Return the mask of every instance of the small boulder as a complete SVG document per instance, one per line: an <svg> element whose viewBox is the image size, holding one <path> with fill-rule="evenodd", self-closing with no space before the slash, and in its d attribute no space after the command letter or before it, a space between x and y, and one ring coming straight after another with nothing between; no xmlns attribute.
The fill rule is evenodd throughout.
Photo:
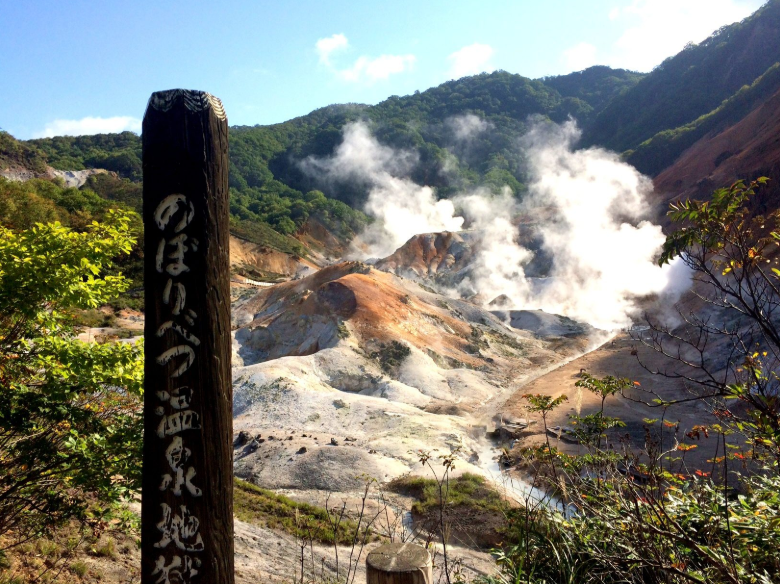
<svg viewBox="0 0 780 584"><path fill-rule="evenodd" d="M338 443L335 438L331 438L330 443L330 444L334 446L338 446Z"/></svg>
<svg viewBox="0 0 780 584"><path fill-rule="evenodd" d="M307 452L308 451L306 447L304 446L297 451L297 454L303 454Z"/></svg>
<svg viewBox="0 0 780 584"><path fill-rule="evenodd" d="M244 445L248 443L253 439L250 433L246 431L240 431L237 437L234 442L234 447L239 447Z"/></svg>

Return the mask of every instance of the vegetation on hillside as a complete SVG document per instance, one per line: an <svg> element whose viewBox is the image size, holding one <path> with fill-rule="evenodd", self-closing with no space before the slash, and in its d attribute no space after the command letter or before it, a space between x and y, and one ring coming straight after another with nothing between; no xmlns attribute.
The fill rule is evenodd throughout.
<svg viewBox="0 0 780 584"><path fill-rule="evenodd" d="M759 105L768 99L780 89L780 62L776 62L751 84L743 86L733 95L724 101L715 109L680 127L662 131L642 143L634 149L623 153L626 160L642 172L652 175L658 174L673 163L690 146L710 132L725 128L738 122Z"/></svg>
<svg viewBox="0 0 780 584"><path fill-rule="evenodd" d="M339 236L350 237L365 224L365 217L352 209L360 209L367 193L364 185L334 183L305 173L299 163L310 156L322 157L331 155L342 139L343 126L362 119L370 124L378 140L384 145L414 152L419 158L411 178L438 188L442 197L464 188L482 185L497 191L506 186L519 195L524 189L523 158L516 146L516 139L526 128L529 116L537 115L561 122L572 116L585 124L614 98L635 85L643 75L604 67L593 67L580 73L534 80L502 71L467 77L403 97L393 96L375 106L352 104L328 106L287 122L268 126L230 128L230 164L231 214L238 220L264 222L282 234L290 234L312 214ZM47 163L58 169L106 168L133 182L141 179L141 142L136 134L126 133L40 139L22 143L39 153ZM136 207L128 199L127 187L103 177L101 194ZM460 124L467 115L477 116L487 131L473 133L466 141ZM324 193L324 199L311 191ZM114 195L114 187L123 192Z"/></svg>
<svg viewBox="0 0 780 584"><path fill-rule="evenodd" d="M506 508L505 502L499 493L490 485L484 477L470 473L464 473L449 480L446 494L448 506L471 508L502 513ZM418 476L406 476L393 480L389 485L392 490L413 496L416 500L412 506L412 512L421 516L435 511L442 502L439 498L438 483L434 479Z"/></svg>
<svg viewBox="0 0 780 584"><path fill-rule="evenodd" d="M0 447L0 535L7 547L46 534L74 519L99 528L111 517L112 505L140 488L142 429L140 399L143 381L143 346L123 343L87 343L76 340L75 311L99 307L126 289L129 283L123 276L112 273L116 256L129 253L134 243L131 217L125 213L109 210L101 223L93 222L79 232L60 223L40 223L31 228L13 231L0 226Z"/></svg>
<svg viewBox="0 0 780 584"><path fill-rule="evenodd" d="M34 146L24 142L19 141L5 131L0 130L0 168L15 166L26 168L34 172L44 172L46 169L46 155Z"/></svg>
<svg viewBox="0 0 780 584"><path fill-rule="evenodd" d="M267 157L281 150L278 141L265 135L243 140L240 131L231 130L231 170L230 174L231 196L230 211L238 230L236 234L251 241L290 253L304 255L304 246L279 236L292 235L300 231L309 216L313 216L336 236L348 241L367 224L366 216L339 201L325 197L321 191L314 190L304 193L275 180L267 166ZM104 168L117 174L102 174L89 177L83 188L97 193L106 200L120 202L140 213L142 202L142 184L141 139L130 131L118 134L101 134L89 136L48 138L21 142L6 134L0 135L0 163L20 165L40 173L45 172L47 164L59 170L80 170L88 168ZM269 233L269 226L276 234Z"/></svg>
<svg viewBox="0 0 780 584"><path fill-rule="evenodd" d="M636 83L641 76L627 71L598 67L583 73L536 80L503 71L463 78L405 97L393 96L375 106L348 105L325 108L276 126L235 128L231 138L234 144L238 141L242 154L231 158L235 165L232 181L240 187L242 178L251 187L254 181L263 182L275 179L302 192L317 189L358 209L366 198L366 186L353 181L335 182L307 174L299 164L309 156L322 157L331 155L342 139L342 129L348 123L360 120L366 121L381 144L414 153L418 159L410 177L419 183L436 187L443 198L465 188L484 186L497 191L506 186L517 195L524 193L526 179L522 153L518 151L516 140L527 128L529 116L536 115L562 122L571 115L581 120L588 120L613 97ZM479 127L468 127L477 118Z"/></svg>
<svg viewBox="0 0 780 584"><path fill-rule="evenodd" d="M258 487L251 483L235 478L234 483L234 514L240 520L287 532L303 540L311 540L327 544L351 545L355 539L358 528L357 522L347 518L343 519L334 529L331 519L326 508L298 502L269 490Z"/></svg>
<svg viewBox="0 0 780 584"><path fill-rule="evenodd" d="M90 168L101 168L116 172L121 176L137 181L142 179L141 145L139 136L129 131L116 134L99 134L87 136L61 136L31 140L27 142L44 153L49 165L56 169L65 170L80 170Z"/></svg>
<svg viewBox="0 0 780 584"><path fill-rule="evenodd" d="M0 177L0 224L8 228L19 229L28 229L40 222L44 223L57 221L80 230L95 220L102 219L115 206L91 190L64 187L52 181L41 179L33 179L23 182L11 181Z"/></svg>

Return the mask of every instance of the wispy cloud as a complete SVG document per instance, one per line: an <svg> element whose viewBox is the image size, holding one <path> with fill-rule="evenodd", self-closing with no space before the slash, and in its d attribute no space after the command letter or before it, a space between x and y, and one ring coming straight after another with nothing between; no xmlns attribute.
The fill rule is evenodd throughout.
<svg viewBox="0 0 780 584"><path fill-rule="evenodd" d="M142 123L140 119L129 116L117 116L108 118L96 117L86 117L76 120L58 119L46 124L45 128L41 132L34 133L33 138L44 138L56 136L75 136L105 133L114 133L126 131L140 132Z"/></svg>
<svg viewBox="0 0 780 584"><path fill-rule="evenodd" d="M337 71L339 76L348 81L356 81L367 80L374 81L382 79L386 79L391 75L404 72L412 68L416 60L415 56L411 54L405 55L382 55L373 59L363 56L357 59L355 63L350 68Z"/></svg>
<svg viewBox="0 0 780 584"><path fill-rule="evenodd" d="M484 72L490 72L496 69L490 62L495 50L490 46L485 44L475 43L474 44L466 46L448 56L448 60L450 63L449 77L455 79Z"/></svg>
<svg viewBox="0 0 780 584"><path fill-rule="evenodd" d="M319 56L320 63L329 66L331 65L331 60L330 58L333 53L346 49L349 45L348 40L344 34L335 34L330 37L320 39L316 42L315 47Z"/></svg>
<svg viewBox="0 0 780 584"><path fill-rule="evenodd" d="M388 79L391 75L402 73L411 70L416 62L416 58L414 54L396 55L383 55L373 58L366 56L359 56L350 67L337 67L332 57L337 53L349 49L349 42L344 34L335 34L331 36L320 39L315 43L315 48L319 56L320 63L332 71L337 77L350 82L371 82Z"/></svg>
<svg viewBox="0 0 780 584"><path fill-rule="evenodd" d="M605 64L642 71L648 71L668 57L682 50L688 42L701 42L722 25L734 22L746 17L763 4L764 0L633 0L627 7L613 9L609 15L610 19L625 22L626 28L615 44L611 56L605 59Z"/></svg>
<svg viewBox="0 0 780 584"><path fill-rule="evenodd" d="M597 64L597 50L595 46L585 42L581 42L568 49L564 50L562 57L564 63L567 71L581 71L593 65Z"/></svg>

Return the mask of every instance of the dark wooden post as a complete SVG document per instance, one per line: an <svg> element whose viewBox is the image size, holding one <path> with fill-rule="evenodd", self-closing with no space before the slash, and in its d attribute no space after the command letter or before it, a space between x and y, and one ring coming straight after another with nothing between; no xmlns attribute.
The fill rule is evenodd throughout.
<svg viewBox="0 0 780 584"><path fill-rule="evenodd" d="M228 137L227 119L220 100L202 91L172 90L153 93L143 120L144 225L145 233L145 347L144 450L142 506L142 584L230 584L234 583L232 439L232 410L229 265Z"/></svg>
<svg viewBox="0 0 780 584"><path fill-rule="evenodd" d="M370 552L366 558L367 578L367 584L433 584L431 555L424 547L409 543L391 543L379 546Z"/></svg>

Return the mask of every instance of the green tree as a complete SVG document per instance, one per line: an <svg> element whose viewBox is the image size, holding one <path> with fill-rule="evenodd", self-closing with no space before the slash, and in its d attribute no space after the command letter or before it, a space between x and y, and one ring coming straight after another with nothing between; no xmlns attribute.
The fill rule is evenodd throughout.
<svg viewBox="0 0 780 584"><path fill-rule="evenodd" d="M555 397L542 394L529 394L523 394L522 398L528 402L528 411L541 414L544 429L548 455L553 473L557 478L557 473L554 462L554 453L550 444L547 420L548 415L556 408L568 400L568 395L562 395Z"/></svg>
<svg viewBox="0 0 780 584"><path fill-rule="evenodd" d="M684 331L675 331L653 322L652 347L676 361L683 369L670 375L685 380L701 389L699 398L711 399L722 412L722 418L751 439L753 457L768 455L780 471L780 327L776 315L780 305L780 271L777 258L780 251L780 208L764 216L757 215L751 207L757 189L769 180L763 177L749 183L739 181L729 187L716 190L709 201L689 200L673 204L669 216L682 227L670 235L665 243L660 263L665 264L678 257L694 272L699 290L697 295L717 316L716 320L695 314L680 314L685 324ZM713 359L724 340L730 346L725 375L718 371L720 364ZM669 339L676 341L682 350L670 348ZM728 408L735 400L747 407Z"/></svg>
<svg viewBox="0 0 780 584"><path fill-rule="evenodd" d="M127 288L127 280L120 275L107 275L117 255L129 253L134 243L130 213L109 212L103 223L94 222L81 233L55 222L16 232L0 226L0 533L10 545L44 534L71 518L99 522L106 518L103 511L140 486L142 431L140 404L143 377L141 345L114 343L85 343L76 339L73 310L97 308Z"/></svg>
<svg viewBox="0 0 780 584"><path fill-rule="evenodd" d="M574 425L579 428L574 432L583 443L590 445L595 445L596 449L601 449L601 439L607 429L625 426L623 422L616 418L604 415L605 399L629 388L632 384L628 378L619 378L612 376L607 376L603 378L598 378L586 373L575 383L576 387L587 389L601 398L600 411L582 417L578 416L570 416Z"/></svg>

